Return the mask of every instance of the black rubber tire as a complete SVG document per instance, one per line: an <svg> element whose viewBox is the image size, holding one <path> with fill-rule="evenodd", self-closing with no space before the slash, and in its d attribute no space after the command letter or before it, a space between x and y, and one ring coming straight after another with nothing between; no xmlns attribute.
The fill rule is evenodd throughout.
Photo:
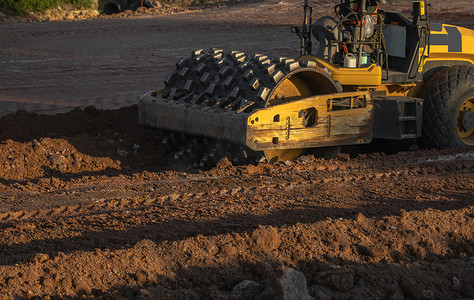
<svg viewBox="0 0 474 300"><path fill-rule="evenodd" d="M465 149L471 147L462 141L458 134L457 127L459 110L462 104L467 100L474 97L474 67L463 65L461 66L455 66L443 69L431 77L425 85L423 98L425 98L423 112L422 137L418 139L418 144L420 148L436 148L440 149L453 148Z"/></svg>
<svg viewBox="0 0 474 300"><path fill-rule="evenodd" d="M141 7L141 0L134 0L130 1L126 1L126 3L123 8L123 10L130 10L135 11L139 8ZM145 3L144 6L145 8Z"/></svg>

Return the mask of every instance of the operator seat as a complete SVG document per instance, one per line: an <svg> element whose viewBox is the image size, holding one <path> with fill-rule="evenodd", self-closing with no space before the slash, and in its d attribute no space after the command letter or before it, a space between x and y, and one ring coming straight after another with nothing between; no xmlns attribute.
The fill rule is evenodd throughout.
<svg viewBox="0 0 474 300"><path fill-rule="evenodd" d="M340 32L339 28L336 28L337 23L334 18L326 16L319 19L312 24L312 33L318 42L319 42L317 51L315 55L320 58L328 60L329 50L330 45L331 47L331 41L339 39ZM330 51L334 54L336 51Z"/></svg>

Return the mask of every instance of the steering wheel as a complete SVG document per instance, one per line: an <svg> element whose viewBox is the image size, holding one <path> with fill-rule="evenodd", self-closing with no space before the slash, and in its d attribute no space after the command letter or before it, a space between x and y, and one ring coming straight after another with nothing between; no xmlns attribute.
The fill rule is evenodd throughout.
<svg viewBox="0 0 474 300"><path fill-rule="evenodd" d="M339 19L342 19L347 15L351 13L355 13L355 11L350 7L342 3L340 3L335 6L334 11L336 15Z"/></svg>

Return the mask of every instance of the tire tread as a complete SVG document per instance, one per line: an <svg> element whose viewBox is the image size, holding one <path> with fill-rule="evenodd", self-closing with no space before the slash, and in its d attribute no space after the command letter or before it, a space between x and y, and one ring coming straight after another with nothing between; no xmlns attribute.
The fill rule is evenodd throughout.
<svg viewBox="0 0 474 300"><path fill-rule="evenodd" d="M465 89L465 82L472 81L472 75L474 71L474 67L465 65L461 65L442 69L432 77L428 81L425 86L424 99L423 122L422 137L418 140L420 147L425 148L437 148L442 149L461 146L456 140L457 137L453 135L453 132L449 125L452 121L453 115L452 109L454 104L452 100L455 97Z"/></svg>

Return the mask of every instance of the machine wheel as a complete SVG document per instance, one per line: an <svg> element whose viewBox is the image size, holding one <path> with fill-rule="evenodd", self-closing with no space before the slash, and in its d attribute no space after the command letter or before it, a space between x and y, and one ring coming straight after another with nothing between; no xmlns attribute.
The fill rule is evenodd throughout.
<svg viewBox="0 0 474 300"><path fill-rule="evenodd" d="M435 74L425 85L422 136L418 141L419 146L423 148L436 148L443 149L452 147L461 149L474 146L474 72L474 66L462 66L447 67Z"/></svg>
<svg viewBox="0 0 474 300"><path fill-rule="evenodd" d="M270 94L265 104L266 107L281 104L290 101L295 98L301 98L324 94L339 92L336 83L322 72L317 72L301 69L294 72L290 72L279 81ZM335 157L340 150L340 146L324 147L302 149L264 150L266 160L271 162L279 160L293 160L305 154L311 154L320 158L330 159ZM302 62L311 68L317 66L312 62Z"/></svg>
<svg viewBox="0 0 474 300"><path fill-rule="evenodd" d="M284 103L298 98L339 92L337 84L332 80L327 72L317 67L316 63L311 61L298 61L282 57L271 58L261 54L250 55L237 51L227 52L217 49L206 51L202 50L194 51L190 58L183 58L176 63L176 70L164 79L165 87L160 95L164 99L205 110L211 109L220 110L224 113L232 112L237 113L250 113L258 109ZM193 161L193 165L202 167L211 166L223 156L227 156L232 162L237 164L261 161L292 160L302 155L306 149L294 149L255 151L245 147L224 142L211 140L201 141L202 138L170 133L162 142L172 146L175 160L187 160L187 156ZM335 149L325 149L324 157L331 157L327 154Z"/></svg>

